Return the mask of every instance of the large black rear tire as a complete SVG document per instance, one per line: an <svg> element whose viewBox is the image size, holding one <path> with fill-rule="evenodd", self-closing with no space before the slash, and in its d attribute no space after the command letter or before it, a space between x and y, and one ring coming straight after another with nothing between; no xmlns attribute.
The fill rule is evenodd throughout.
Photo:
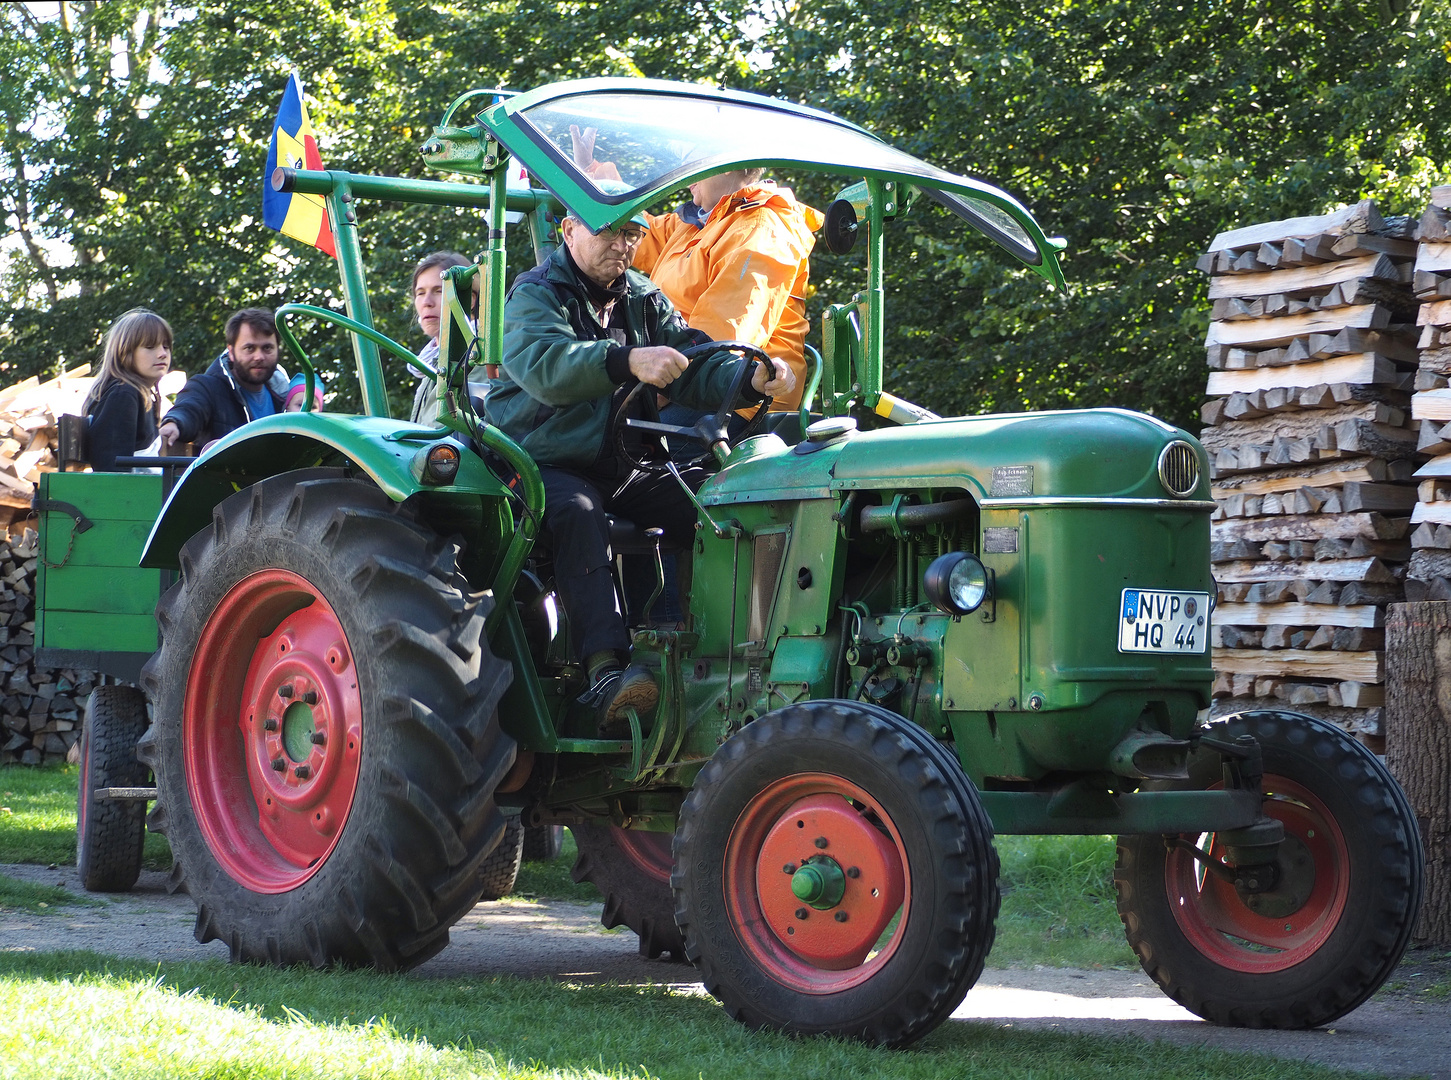
<svg viewBox="0 0 1451 1080"><path fill-rule="evenodd" d="M1327 722L1292 712L1258 711L1234 715L1212 724L1212 733L1223 740L1250 734L1263 749L1265 813L1283 823L1287 837L1280 850L1281 875L1275 891L1244 899L1231 884L1206 873L1182 847L1170 850L1161 836L1120 836L1115 880L1120 917L1143 968L1171 998L1206 1019L1225 1025L1265 1028L1307 1028L1329 1023L1360 1005L1383 983L1403 955L1418 912L1422 890L1423 854L1414 816L1402 790L1378 759L1353 738ZM1191 762L1191 781L1175 786L1209 788L1220 780L1218 755L1204 749ZM1211 835L1182 837L1222 860L1224 847Z"/></svg>
<svg viewBox="0 0 1451 1080"><path fill-rule="evenodd" d="M81 737L81 760L77 799L77 863L81 884L91 892L126 892L134 886L142 868L146 802L139 800L96 799L96 789L115 787L145 787L149 782L150 771L136 758L136 744L147 729L146 699L140 690L132 686L101 685L91 693Z"/></svg>
<svg viewBox="0 0 1451 1080"><path fill-rule="evenodd" d="M172 887L186 889L197 906L196 938L226 941L233 961L365 965L387 970L414 967L447 945L449 927L474 906L481 890L480 868L505 831L492 793L516 756L513 741L499 732L496 704L511 678L510 666L492 656L481 634L492 597L470 593L455 564L460 544L437 536L373 485L320 469L285 474L256 484L219 504L211 526L184 545L180 581L157 605L163 646L142 672L156 718L139 751L156 774L159 796L148 823L172 844Z"/></svg>
<svg viewBox="0 0 1451 1080"><path fill-rule="evenodd" d="M993 942L999 905L998 866L990 821L954 755L922 728L894 713L863 702L809 701L768 713L725 742L702 771L683 807L676 836L673 886L688 957L699 966L705 987L744 1024L800 1034L825 1034L899 1047L920 1038L948 1017L978 978Z"/></svg>
<svg viewBox="0 0 1451 1080"><path fill-rule="evenodd" d="M597 887L605 899L600 921L608 929L624 925L638 934L640 955L653 959L666 955L675 960L685 959L684 940L675 922L674 903L670 890L671 834L621 829L615 826L575 825L570 826L579 853L570 874L575 882L588 881Z"/></svg>

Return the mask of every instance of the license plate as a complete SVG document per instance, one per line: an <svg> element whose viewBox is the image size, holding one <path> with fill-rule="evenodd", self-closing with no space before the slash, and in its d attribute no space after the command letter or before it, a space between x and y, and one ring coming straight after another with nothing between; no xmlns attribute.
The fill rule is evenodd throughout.
<svg viewBox="0 0 1451 1080"><path fill-rule="evenodd" d="M1209 597L1207 593L1125 589L1121 597L1119 631L1119 652L1186 653L1204 654L1207 650L1209 637Z"/></svg>

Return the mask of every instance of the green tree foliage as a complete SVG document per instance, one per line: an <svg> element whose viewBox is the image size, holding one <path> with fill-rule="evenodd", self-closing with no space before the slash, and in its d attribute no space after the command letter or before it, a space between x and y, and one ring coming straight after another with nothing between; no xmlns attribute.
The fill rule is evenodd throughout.
<svg viewBox="0 0 1451 1080"><path fill-rule="evenodd" d="M1240 225L1315 213L1371 195L1386 213L1420 213L1448 160L1445 123L1437 118L1450 81L1443 5L1425 5L1418 19L1366 4L1331 5L1309 0L1164 5L1056 0L1038 5L917 0L863 4L829 1L795 8L777 24L770 45L775 62L761 86L851 117L900 147L951 169L984 177L1019 195L1049 231L1067 237L1068 296L1045 296L1038 280L1004 271L1001 259L928 215L889 232L888 383L946 413L1123 404L1190 425L1203 392L1207 281L1192 265L1218 231ZM822 288L838 292L825 260L818 260Z"/></svg>
<svg viewBox="0 0 1451 1080"><path fill-rule="evenodd" d="M272 122L289 69L301 72L327 164L363 172L424 176L417 150L449 100L468 88L611 74L700 80L797 99L848 116L910 152L1010 189L1070 245L1064 260L1071 290L1058 296L931 208L920 206L889 230L888 385L944 413L1109 404L1143 408L1187 425L1202 392L1206 283L1192 262L1221 228L1319 211L1369 194L1389 213L1418 213L1447 159L1446 129L1434 109L1449 96L1444 3L1328 5L1315 0L1159 5L1055 0L1032 9L991 0L852 0L657 3L530 0L450 4L413 0L116 0L0 6L0 208L13 235L0 276L0 381L94 358L101 331L126 307L146 303L174 322L181 366L200 371L218 350L225 315L246 304L339 303L332 260L260 226L260 183ZM419 344L405 290L412 262L439 246L473 253L484 243L477 216L375 204L359 208L376 322L392 337ZM818 250L812 266L819 304L846 300L860 285L859 260ZM337 362L338 334L311 327L306 344ZM823 207L833 192L820 183L802 192ZM350 376L337 383L344 404L354 399Z"/></svg>

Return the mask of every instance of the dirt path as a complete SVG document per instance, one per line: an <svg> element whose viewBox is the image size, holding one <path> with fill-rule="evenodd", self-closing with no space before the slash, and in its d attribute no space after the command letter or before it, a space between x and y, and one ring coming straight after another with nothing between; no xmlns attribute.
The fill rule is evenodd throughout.
<svg viewBox="0 0 1451 1080"><path fill-rule="evenodd" d="M1166 999L1142 972L989 969L953 1015L954 1021L1170 1041L1177 1044L1265 1054L1390 1075L1451 1080L1451 1000L1430 1000L1415 992L1416 980L1447 979L1451 963L1426 964L1413 955L1392 978L1387 989L1330 1028L1304 1032L1258 1031L1214 1027ZM414 973L419 977L501 974L582 981L661 982L700 988L689 967L640 958L633 934L605 931L598 925L599 906L552 902L482 904L453 929L451 946ZM104 898L101 907L70 907L41 915L6 913L0 921L0 950L88 949L107 954L160 961L226 958L221 943L198 944L192 934L194 911L188 896L167 894L164 873L147 871L133 893ZM81 892L74 867L0 866L0 874Z"/></svg>

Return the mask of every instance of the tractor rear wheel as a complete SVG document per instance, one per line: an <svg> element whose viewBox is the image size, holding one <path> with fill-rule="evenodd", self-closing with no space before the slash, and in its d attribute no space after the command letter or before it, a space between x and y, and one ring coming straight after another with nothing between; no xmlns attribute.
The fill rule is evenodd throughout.
<svg viewBox="0 0 1451 1080"><path fill-rule="evenodd" d="M899 1047L923 1036L951 1014L977 979L993 942L999 901L997 860L990 822L954 755L920 727L878 706L846 701L809 701L766 714L723 744L700 774L680 816L672 882L688 956L701 970L705 986L743 1024L801 1034L828 1034Z"/></svg>
<svg viewBox="0 0 1451 1080"><path fill-rule="evenodd" d="M1404 953L1419 908L1424 860L1415 819L1403 791L1374 755L1334 725L1295 713L1256 710L1228 717L1211 728L1219 739L1254 736L1263 751L1264 812L1284 825L1274 888L1242 896L1232 883L1210 873L1182 844L1171 848L1160 835L1120 836L1115 881L1119 911L1129 941L1145 970L1171 998L1204 1018L1220 1024L1264 1028L1310 1028L1332 1021L1360 1005L1382 984ZM1207 788L1219 786L1219 755L1204 749L1191 761L1189 782L1171 786ZM1180 837L1222 862L1225 846L1213 834Z"/></svg>
<svg viewBox="0 0 1451 1080"><path fill-rule="evenodd" d="M77 860L80 882L88 891L127 892L136 883L141 869L145 829L145 801L97 799L94 792L99 788L147 786L150 771L136 757L136 744L147 729L146 698L137 687L102 684L91 693L81 736L81 758L77 800Z"/></svg>
<svg viewBox="0 0 1451 1080"><path fill-rule="evenodd" d="M624 925L638 934L640 954L653 960L668 952L675 960L684 960L684 942L676 923L669 881L672 863L671 834L622 829L615 826L570 825L579 853L570 874L575 882L588 881L597 887L605 899L601 920L606 929Z"/></svg>
<svg viewBox="0 0 1451 1080"><path fill-rule="evenodd" d="M505 831L493 791L514 760L515 744L498 730L497 703L513 672L490 653L481 633L491 598L470 592L455 566L459 543L441 538L371 484L320 468L280 475L234 494L215 509L212 525L187 542L180 555L181 580L157 605L163 646L142 671L156 720L138 750L157 777L158 799L148 824L168 837L174 857L172 879L197 906L196 938L226 941L233 961L358 965L396 971L421 963L447 945L449 927L475 905L481 889L480 868Z"/></svg>

